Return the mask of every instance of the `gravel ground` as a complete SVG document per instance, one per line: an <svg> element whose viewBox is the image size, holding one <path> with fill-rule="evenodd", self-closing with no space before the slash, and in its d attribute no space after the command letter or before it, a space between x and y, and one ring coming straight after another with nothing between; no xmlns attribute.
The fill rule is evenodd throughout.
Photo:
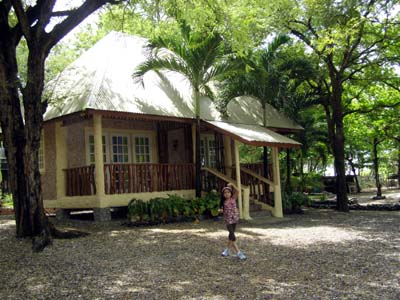
<svg viewBox="0 0 400 300"><path fill-rule="evenodd" d="M258 213L251 221L241 222L238 228L238 243L249 258L243 262L234 256L224 258L220 256L228 235L222 221L206 220L198 224L182 223L137 228L121 226L122 220L100 224L75 220L55 224L62 229L72 228L90 232L89 236L72 240L57 240L40 254L30 252L30 240L18 240L14 238L15 227L11 216L0 216L0 299L208 299L215 300L230 299L356 299L371 300L400 299L400 212L352 211L348 213L341 213L330 210L307 209L303 215L293 215L280 219L273 218L264 213Z"/></svg>

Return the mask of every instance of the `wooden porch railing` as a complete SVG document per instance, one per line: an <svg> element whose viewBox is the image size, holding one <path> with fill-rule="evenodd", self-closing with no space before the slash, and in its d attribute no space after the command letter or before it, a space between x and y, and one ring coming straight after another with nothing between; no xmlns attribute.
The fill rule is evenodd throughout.
<svg viewBox="0 0 400 300"><path fill-rule="evenodd" d="M105 194L112 194L150 192L176 190L194 189L194 164L104 164L105 190ZM93 195L96 193L95 184L95 170L94 166L84 166L75 168L65 169L66 179L66 196L76 196Z"/></svg>
<svg viewBox="0 0 400 300"><path fill-rule="evenodd" d="M105 180L105 190L106 194L134 193L147 192L178 190L194 189L194 164L104 164Z"/></svg>
<svg viewBox="0 0 400 300"><path fill-rule="evenodd" d="M195 184L194 164L104 164L105 184L105 194L112 194L150 192L176 190L195 189ZM64 170L66 175L66 196L76 196L95 195L96 191L95 180L95 170L94 166L84 166ZM242 184L249 187L250 191L250 195L269 204L263 197L267 188L266 185L272 183L259 175L262 171L262 164L242 165L241 172ZM212 189L220 191L227 181L208 172L202 172L202 189L208 191ZM231 174L233 175L231 179L235 179L235 172L233 167Z"/></svg>
<svg viewBox="0 0 400 300"><path fill-rule="evenodd" d="M269 194L269 193L273 187L272 165L267 166L269 169L268 178L263 177L263 163L256 163L254 164L241 164L241 184L249 186L250 192L250 196L270 206L274 207L273 198ZM236 179L235 167L233 165L232 170L232 178Z"/></svg>
<svg viewBox="0 0 400 300"><path fill-rule="evenodd" d="M96 193L96 189L94 177L94 166L83 166L85 167L80 167L65 169L66 181L66 196L78 196L93 195Z"/></svg>
<svg viewBox="0 0 400 300"><path fill-rule="evenodd" d="M264 176L263 167L263 163L241 163L241 168L245 168L252 171L257 174L263 176ZM268 164L268 175L267 179L273 181L273 177L272 164Z"/></svg>

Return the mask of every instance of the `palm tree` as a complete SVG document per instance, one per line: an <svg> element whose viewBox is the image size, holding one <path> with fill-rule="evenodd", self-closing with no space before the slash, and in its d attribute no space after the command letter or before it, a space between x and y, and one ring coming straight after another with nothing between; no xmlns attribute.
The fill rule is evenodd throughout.
<svg viewBox="0 0 400 300"><path fill-rule="evenodd" d="M256 52L246 62L247 70L239 72L234 76L229 77L220 84L221 98L227 103L232 99L239 96L248 95L255 97L261 102L264 111L263 118L263 125L266 126L266 104L276 105L276 101L283 95L287 80L287 78L277 64L277 50L283 45L289 42L289 37L285 35L278 35L266 48ZM268 163L267 148L264 146L263 162L264 160L264 177L268 176Z"/></svg>
<svg viewBox="0 0 400 300"><path fill-rule="evenodd" d="M193 93L193 99L195 111L196 127L196 197L201 197L200 164L200 96L202 95L215 98L209 85L212 81L217 79L228 72L232 68L233 64L226 59L223 40L219 34L201 34L191 31L190 27L183 24L181 26L181 37L157 37L149 42L148 47L152 54L148 60L138 66L133 75L133 77L143 82L143 76L149 71L159 71L164 70L173 71L182 74L190 83Z"/></svg>
<svg viewBox="0 0 400 300"><path fill-rule="evenodd" d="M279 51L282 47L290 42L290 38L285 35L277 35L265 48L255 51L245 63L247 69L239 71L233 76L227 77L219 84L220 96L225 105L232 99L239 96L247 95L252 96L259 100L263 108L263 124L265 128L267 124L266 112L268 103L281 111L285 111L289 108L291 113L298 113L297 109L291 109L298 106L298 95L296 95L296 89L305 80L313 76L313 68L308 60L299 56L287 57L282 58ZM268 177L268 155L267 148L264 146L263 153L264 176Z"/></svg>

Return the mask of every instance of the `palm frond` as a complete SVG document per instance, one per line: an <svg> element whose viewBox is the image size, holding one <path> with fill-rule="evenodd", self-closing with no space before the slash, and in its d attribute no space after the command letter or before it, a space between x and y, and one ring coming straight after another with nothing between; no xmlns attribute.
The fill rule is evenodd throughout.
<svg viewBox="0 0 400 300"><path fill-rule="evenodd" d="M172 57L162 58L154 57L149 59L138 66L133 74L133 78L135 79L135 82L140 82L143 86L143 79L145 74L150 71L158 71L165 70L174 71L179 73L185 76L190 79L192 75L190 71L185 62L178 57Z"/></svg>
<svg viewBox="0 0 400 300"><path fill-rule="evenodd" d="M215 99L215 95L213 91L210 87L210 86L206 84L201 87L201 93L206 96L213 100Z"/></svg>

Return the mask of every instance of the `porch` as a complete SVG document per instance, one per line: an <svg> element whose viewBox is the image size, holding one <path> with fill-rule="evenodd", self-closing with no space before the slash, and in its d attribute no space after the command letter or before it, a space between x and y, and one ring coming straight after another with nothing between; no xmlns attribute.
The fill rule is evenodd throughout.
<svg viewBox="0 0 400 300"><path fill-rule="evenodd" d="M139 197L145 199L171 193L186 194L190 198L194 197L195 185L195 165L190 163L180 164L167 164L104 164L103 174L104 178L104 201L108 200L110 206L117 206L117 198L119 205L127 205L133 197ZM239 208L242 218L249 219L249 199L256 200L275 215L280 213L275 212L272 194L274 183L271 175L268 179L261 176L263 167L262 163L242 164L240 168L240 174L236 173L236 166L224 167L225 172L223 173L214 168L203 167L201 174L202 192L208 192L212 190L220 190L228 183L232 183L240 190L241 198ZM96 202L95 165L74 168L64 169L66 182L66 199L70 204L79 202L74 206L89 205L87 201ZM272 175L272 165L269 165L269 174ZM238 174L240 177L240 185L237 180Z"/></svg>
<svg viewBox="0 0 400 300"><path fill-rule="evenodd" d="M127 206L131 199L136 198L144 200L176 194L189 199L195 197L195 142L196 128L192 121L172 120L139 116L143 123L135 123L138 116L115 114L107 114L90 111L83 115L77 116L77 120L57 122L54 128L56 161L55 167L56 197L45 200L45 207L62 209L92 209L102 211L106 214L110 207ZM279 160L278 155L280 146L293 146L295 142L269 130L255 126L203 121L201 128L201 138L200 149L202 170L201 175L202 191L207 192L213 189L218 191L229 182L238 190L238 205L241 219L250 219L249 202L251 197L277 217L283 217L280 190ZM239 149L240 142L256 146L270 146L270 164L267 178L265 179L262 164L240 164ZM76 150L66 143L77 135L78 129L85 133L80 133L82 144L81 148ZM124 126L131 128L133 123L148 128L146 132L120 129ZM80 166L69 167L75 153L79 158ZM83 117L84 121L84 131L78 121ZM68 129L69 123L75 126Z"/></svg>

